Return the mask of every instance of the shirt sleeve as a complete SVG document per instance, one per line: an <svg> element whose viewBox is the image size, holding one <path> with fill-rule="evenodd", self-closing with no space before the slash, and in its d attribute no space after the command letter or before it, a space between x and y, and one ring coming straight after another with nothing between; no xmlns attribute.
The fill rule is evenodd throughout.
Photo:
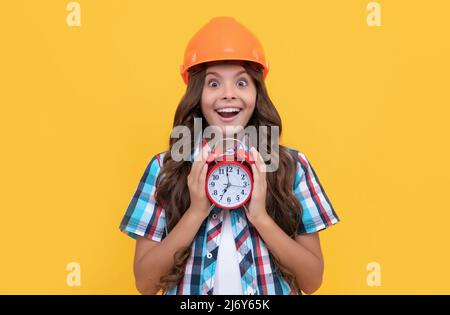
<svg viewBox="0 0 450 315"><path fill-rule="evenodd" d="M135 239L141 236L159 242L166 236L166 221L165 210L156 202L154 194L156 180L160 170L162 161L162 154L158 154L153 157L149 163L130 202L119 226L120 231Z"/></svg>
<svg viewBox="0 0 450 315"><path fill-rule="evenodd" d="M305 234L320 231L339 222L340 220L336 213L313 168L309 161L303 153L296 151L297 159L297 170L294 182L294 193L302 207L302 219L297 230L297 234Z"/></svg>

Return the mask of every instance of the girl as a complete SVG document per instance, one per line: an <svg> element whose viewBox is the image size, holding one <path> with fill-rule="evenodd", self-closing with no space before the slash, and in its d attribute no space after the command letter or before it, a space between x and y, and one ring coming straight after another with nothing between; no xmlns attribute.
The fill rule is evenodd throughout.
<svg viewBox="0 0 450 315"><path fill-rule="evenodd" d="M136 239L134 263L135 285L141 294L154 294L161 290L165 294L245 294L311 294L321 286L324 265L318 232L338 222L338 218L310 163L304 154L290 147L280 146L275 158L280 162L275 172L266 172L266 165L258 151L252 147L249 152L256 163L251 165L254 182L251 198L246 206L233 210L227 210L211 205L206 195L205 184L210 146L205 145L190 154L190 161L175 160L171 152L176 139L170 138L170 150L155 155L149 163L120 225L120 230ZM269 69L260 43L249 30L230 17L218 17L213 19L196 33L186 48L184 63L180 70L187 89L177 108L174 119L174 126L187 126L193 135L195 117L203 120L203 126L218 126L225 133L228 127L277 126L281 135L281 120L267 92L264 80Z"/></svg>

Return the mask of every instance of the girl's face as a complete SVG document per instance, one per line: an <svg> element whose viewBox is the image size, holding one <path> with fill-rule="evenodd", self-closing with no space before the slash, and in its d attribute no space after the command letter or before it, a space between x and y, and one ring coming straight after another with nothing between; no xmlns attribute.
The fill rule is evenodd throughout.
<svg viewBox="0 0 450 315"><path fill-rule="evenodd" d="M256 101L256 88L252 79L243 66L231 63L222 63L208 66L206 70L205 82L203 88L201 99L201 109L203 114L209 125L214 125L220 127L224 136L227 136L226 130L234 132L236 127L240 127L245 128L254 110Z"/></svg>

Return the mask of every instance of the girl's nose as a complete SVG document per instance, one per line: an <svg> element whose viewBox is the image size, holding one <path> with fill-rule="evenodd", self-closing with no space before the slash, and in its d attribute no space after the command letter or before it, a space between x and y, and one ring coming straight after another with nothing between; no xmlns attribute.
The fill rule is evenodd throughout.
<svg viewBox="0 0 450 315"><path fill-rule="evenodd" d="M236 97L236 92L234 87L233 84L225 84L224 87L223 92L222 99L235 99Z"/></svg>

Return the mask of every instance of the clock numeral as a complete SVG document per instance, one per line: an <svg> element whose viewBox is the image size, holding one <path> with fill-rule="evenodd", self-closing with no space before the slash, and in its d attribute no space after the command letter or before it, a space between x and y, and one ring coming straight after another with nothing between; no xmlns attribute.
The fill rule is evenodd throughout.
<svg viewBox="0 0 450 315"><path fill-rule="evenodd" d="M241 176L241 180L245 180L245 174L242 174Z"/></svg>
<svg viewBox="0 0 450 315"><path fill-rule="evenodd" d="M227 167L227 173L232 173L233 168L231 167Z"/></svg>
<svg viewBox="0 0 450 315"><path fill-rule="evenodd" d="M219 169L219 174L225 174L224 169L222 168Z"/></svg>
<svg viewBox="0 0 450 315"><path fill-rule="evenodd" d="M245 181L244 180L243 185L244 188L247 187L247 182Z"/></svg>
<svg viewBox="0 0 450 315"><path fill-rule="evenodd" d="M240 196L238 195L236 195L236 200L239 201L240 200Z"/></svg>
<svg viewBox="0 0 450 315"><path fill-rule="evenodd" d="M217 195L217 190L214 190L213 193L213 195Z"/></svg>
<svg viewBox="0 0 450 315"><path fill-rule="evenodd" d="M230 203L231 201L231 197L227 197L227 202Z"/></svg>
<svg viewBox="0 0 450 315"><path fill-rule="evenodd" d="M211 182L210 185L210 186L215 187L215 182Z"/></svg>
<svg viewBox="0 0 450 315"><path fill-rule="evenodd" d="M240 168L237 168L237 175L240 175Z"/></svg>
<svg viewBox="0 0 450 315"><path fill-rule="evenodd" d="M242 195L245 195L244 190L241 191Z"/></svg>
<svg viewBox="0 0 450 315"><path fill-rule="evenodd" d="M218 180L219 179L219 175L213 175L213 180Z"/></svg>

